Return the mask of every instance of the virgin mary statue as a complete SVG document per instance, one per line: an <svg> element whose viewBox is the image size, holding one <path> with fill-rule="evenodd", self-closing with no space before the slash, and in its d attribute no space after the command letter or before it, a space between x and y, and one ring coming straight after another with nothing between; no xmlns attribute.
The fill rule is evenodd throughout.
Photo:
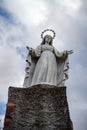
<svg viewBox="0 0 87 130"><path fill-rule="evenodd" d="M26 61L26 67L25 72L26 72L24 81L24 85L22 86L27 87L28 87L38 84L48 84L58 86L64 86L65 80L68 79L68 72L69 66L68 55L73 53L73 51L72 50L68 51L59 52L53 45L53 39L55 36L55 32L52 30L45 30L42 34L41 36L42 38L43 39L41 44L35 49L27 47L27 48L29 51ZM52 31L54 35L53 34L53 38L51 35L45 35L43 38L43 33L47 31Z"/></svg>

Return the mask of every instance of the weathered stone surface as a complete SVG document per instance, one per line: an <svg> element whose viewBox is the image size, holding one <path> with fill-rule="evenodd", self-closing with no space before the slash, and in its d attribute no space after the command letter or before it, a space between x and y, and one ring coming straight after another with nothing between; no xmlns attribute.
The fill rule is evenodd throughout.
<svg viewBox="0 0 87 130"><path fill-rule="evenodd" d="M72 125L72 123L70 119L68 106L66 94L66 87L58 87L50 85L37 85L27 88L17 88L11 87L9 88L8 101L7 107L5 120L4 125L4 129L2 130L73 130Z"/></svg>

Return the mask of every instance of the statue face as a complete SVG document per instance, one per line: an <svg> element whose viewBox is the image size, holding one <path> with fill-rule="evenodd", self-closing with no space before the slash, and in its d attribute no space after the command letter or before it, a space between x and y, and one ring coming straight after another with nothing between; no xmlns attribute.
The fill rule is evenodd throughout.
<svg viewBox="0 0 87 130"><path fill-rule="evenodd" d="M45 38L45 42L47 43L51 43L52 39L53 38L49 35L46 35Z"/></svg>

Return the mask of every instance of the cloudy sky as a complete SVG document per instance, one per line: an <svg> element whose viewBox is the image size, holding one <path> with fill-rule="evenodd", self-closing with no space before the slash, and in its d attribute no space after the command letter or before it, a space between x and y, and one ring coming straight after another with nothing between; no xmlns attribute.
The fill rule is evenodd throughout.
<svg viewBox="0 0 87 130"><path fill-rule="evenodd" d="M73 122L74 128L74 130L86 130L87 128L87 93L86 95L87 89L86 83L87 79L87 59L86 61L87 55L87 12L87 1L85 0L13 0L0 0L0 119L3 119L4 116L5 110L5 105L7 101L8 88L9 86L22 87L25 71L24 73L25 65L25 61L27 53L26 46L29 46L35 48L41 43L41 39L40 35L43 30L49 28L53 29L56 33L56 37L54 40L54 46L60 51L73 49L74 50L74 54L69 57L70 65L69 75L69 79L66 83L67 89L67 93L69 106L71 118ZM0 124L2 127L3 123L3 120Z"/></svg>

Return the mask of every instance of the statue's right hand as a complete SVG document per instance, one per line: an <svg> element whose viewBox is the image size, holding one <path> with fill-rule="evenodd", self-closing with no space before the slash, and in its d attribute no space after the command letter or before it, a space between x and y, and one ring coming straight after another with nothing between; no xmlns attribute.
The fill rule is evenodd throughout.
<svg viewBox="0 0 87 130"><path fill-rule="evenodd" d="M30 47L26 46L26 47L29 51L30 54L33 53L34 49Z"/></svg>

